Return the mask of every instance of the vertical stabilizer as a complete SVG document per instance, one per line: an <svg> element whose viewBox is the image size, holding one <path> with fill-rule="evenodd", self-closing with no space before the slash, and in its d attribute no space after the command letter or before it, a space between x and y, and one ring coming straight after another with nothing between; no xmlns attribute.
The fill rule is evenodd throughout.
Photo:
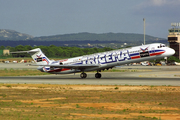
<svg viewBox="0 0 180 120"><path fill-rule="evenodd" d="M41 50L40 48L37 48L29 51L25 51L11 52L12 53L29 53L35 62L39 65L49 65L51 62L45 55Z"/></svg>
<svg viewBox="0 0 180 120"><path fill-rule="evenodd" d="M50 61L41 50L40 48L35 48L37 49L30 50L29 54L30 54L34 61L39 65L46 65L50 64Z"/></svg>

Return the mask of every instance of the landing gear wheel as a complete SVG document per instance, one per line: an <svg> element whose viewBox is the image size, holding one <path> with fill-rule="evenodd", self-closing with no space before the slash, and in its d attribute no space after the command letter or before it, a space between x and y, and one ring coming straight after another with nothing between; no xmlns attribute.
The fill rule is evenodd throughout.
<svg viewBox="0 0 180 120"><path fill-rule="evenodd" d="M101 74L100 73L96 73L95 76L97 78L101 78Z"/></svg>
<svg viewBox="0 0 180 120"><path fill-rule="evenodd" d="M86 78L87 76L87 74L85 73L81 73L80 76L82 78Z"/></svg>

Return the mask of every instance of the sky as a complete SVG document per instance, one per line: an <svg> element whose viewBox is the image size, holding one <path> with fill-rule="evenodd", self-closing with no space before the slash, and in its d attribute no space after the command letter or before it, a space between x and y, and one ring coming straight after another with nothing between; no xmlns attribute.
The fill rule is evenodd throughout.
<svg viewBox="0 0 180 120"><path fill-rule="evenodd" d="M144 24L143 19L144 17L146 20L146 35L150 35L156 37L167 38L168 33L168 29L170 29L173 22L180 23L180 0L0 0L0 29L8 29L13 30L31 35L35 37L55 35L75 33L85 32L94 33L107 33L111 32L116 33L134 33L143 34L143 28Z"/></svg>

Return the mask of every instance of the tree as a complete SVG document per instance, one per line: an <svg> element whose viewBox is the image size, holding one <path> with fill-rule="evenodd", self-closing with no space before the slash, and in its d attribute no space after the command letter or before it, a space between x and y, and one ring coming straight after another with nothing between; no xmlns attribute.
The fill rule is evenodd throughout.
<svg viewBox="0 0 180 120"><path fill-rule="evenodd" d="M4 46L0 46L0 50L2 50L6 48Z"/></svg>
<svg viewBox="0 0 180 120"><path fill-rule="evenodd" d="M26 51L25 47L23 45L19 45L15 47L14 51ZM21 53L19 54L14 55L16 54L12 55L14 56L19 57L29 57L29 54L25 53Z"/></svg>
<svg viewBox="0 0 180 120"><path fill-rule="evenodd" d="M112 48L104 47L103 49L104 51L108 51L113 50Z"/></svg>
<svg viewBox="0 0 180 120"><path fill-rule="evenodd" d="M25 45L24 47L28 52L28 50L32 50L32 47L29 45Z"/></svg>
<svg viewBox="0 0 180 120"><path fill-rule="evenodd" d="M171 57L168 57L167 61L170 62L180 62L180 60L177 58L173 56L169 56Z"/></svg>
<svg viewBox="0 0 180 120"><path fill-rule="evenodd" d="M29 45L24 45L26 46L21 45L17 45L19 46L13 47L8 46L8 48L11 52L18 51L26 51L38 48L40 48L44 54L48 57L66 57L66 58L70 57L74 57L86 55L95 53L100 52L102 52L112 50L111 48L86 48L70 47L58 47L54 45L46 46L36 46L32 47ZM23 53L19 54L13 54L13 57L30 57L30 55L26 53ZM2 47L3 49L3 46Z"/></svg>

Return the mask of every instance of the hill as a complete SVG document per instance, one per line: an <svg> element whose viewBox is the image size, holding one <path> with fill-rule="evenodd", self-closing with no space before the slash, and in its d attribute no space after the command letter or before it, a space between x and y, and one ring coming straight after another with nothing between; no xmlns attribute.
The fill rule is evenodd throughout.
<svg viewBox="0 0 180 120"><path fill-rule="evenodd" d="M67 34L61 35L47 36L37 37L33 38L33 40L42 41L87 41L85 40L94 41L110 41L127 42L143 42L144 38L144 35L142 34L126 33L101 33L103 34L90 33L84 32L82 33ZM167 39L155 37L147 35L146 34L146 40L148 41L152 41L165 40Z"/></svg>
<svg viewBox="0 0 180 120"><path fill-rule="evenodd" d="M0 40L14 40L12 41L20 40L24 40L33 39L33 36L26 34L15 31L14 30L0 29Z"/></svg>
<svg viewBox="0 0 180 120"><path fill-rule="evenodd" d="M38 45L42 45L46 46L50 45L63 46L70 46L89 47L104 47L104 46L108 47L117 48L123 45L126 43L130 46L140 45L140 44L144 43L144 36L143 34L127 33L100 33L102 34L90 33L87 32L79 33L66 34L58 35L46 36L34 37L30 35L21 33L13 30L0 29L0 37L1 45L6 46L12 46L14 47L16 45L32 45L30 46ZM168 44L168 43L167 39L155 37L148 35L146 35L146 44L158 42L161 43Z"/></svg>

